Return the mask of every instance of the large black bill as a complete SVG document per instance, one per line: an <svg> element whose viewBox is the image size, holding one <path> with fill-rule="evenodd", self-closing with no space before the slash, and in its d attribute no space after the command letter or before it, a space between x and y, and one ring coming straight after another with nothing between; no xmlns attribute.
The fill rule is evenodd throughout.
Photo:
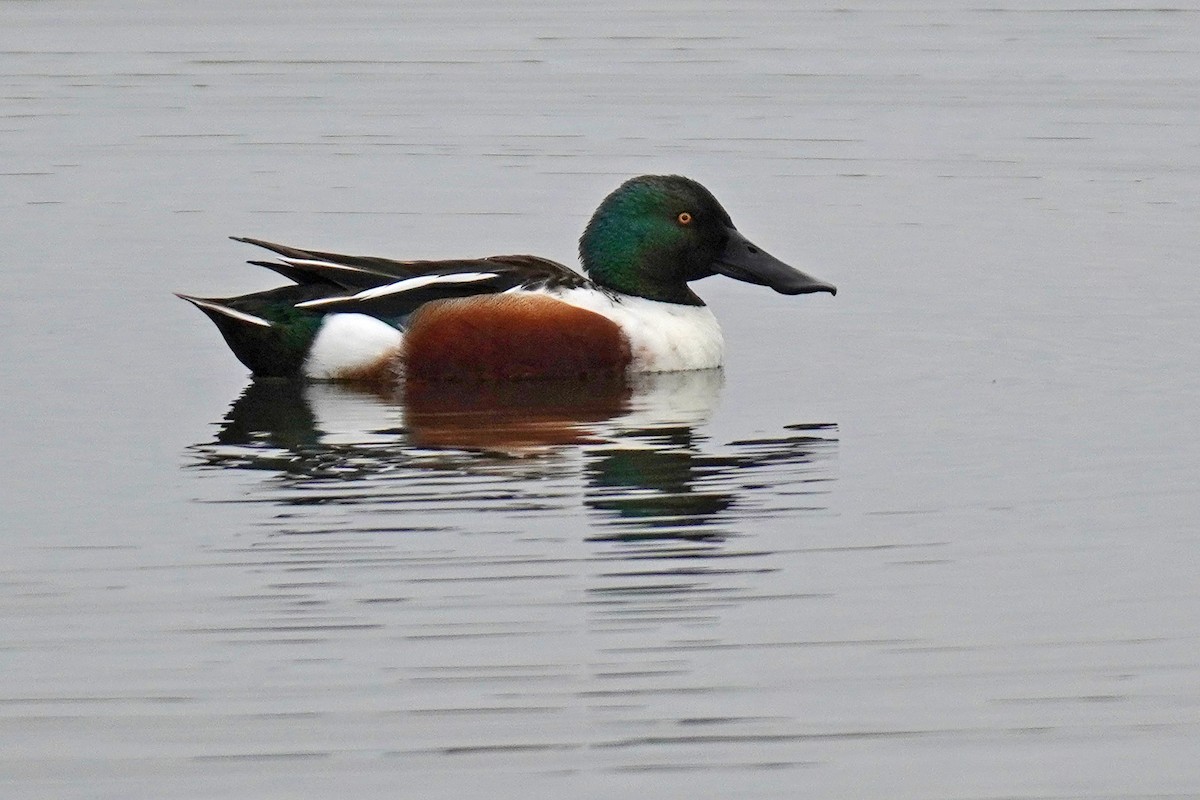
<svg viewBox="0 0 1200 800"><path fill-rule="evenodd" d="M807 275L777 259L748 240L734 229L729 229L729 242L714 264L714 269L721 274L741 281L767 286L780 293L792 295L805 293L824 292L836 294L836 286Z"/></svg>

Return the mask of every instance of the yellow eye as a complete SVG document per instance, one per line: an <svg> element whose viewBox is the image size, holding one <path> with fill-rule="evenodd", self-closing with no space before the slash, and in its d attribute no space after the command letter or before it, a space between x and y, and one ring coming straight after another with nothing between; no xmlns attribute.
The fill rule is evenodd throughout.
<svg viewBox="0 0 1200 800"><path fill-rule="evenodd" d="M680 225L687 225L691 223L693 218L689 212L684 211L678 214L677 220Z"/></svg>

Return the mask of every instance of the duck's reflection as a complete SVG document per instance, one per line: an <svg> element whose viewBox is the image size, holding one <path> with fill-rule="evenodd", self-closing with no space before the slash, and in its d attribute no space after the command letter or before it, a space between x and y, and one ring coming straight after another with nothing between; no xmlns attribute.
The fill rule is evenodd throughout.
<svg viewBox="0 0 1200 800"><path fill-rule="evenodd" d="M535 381L433 384L408 382L401 391L400 399L405 410L410 443L422 447L502 453L516 456L537 454L554 447L586 443L594 440L594 427L627 411L633 394L628 382L615 378L589 381Z"/></svg>
<svg viewBox="0 0 1200 800"><path fill-rule="evenodd" d="M390 495L397 491L396 479L426 477L432 472L495 473L498 463L517 463L521 470L508 476L525 482L560 478L572 470L583 485L583 505L604 522L605 532L592 538L630 541L649 539L721 539L725 534L718 522L737 506L739 513L761 513L764 502L754 490L772 484L788 484L790 496L821 493L796 491L797 484L826 480L816 464L836 441L833 425L799 425L777 437L715 444L704 431L722 390L721 371L637 376L633 379L594 381L535 381L499 384L408 384L394 391L367 390L342 385L263 380L252 382L231 407L213 441L192 447L201 465L266 470L306 482L305 502L311 502L312 485L386 475Z"/></svg>

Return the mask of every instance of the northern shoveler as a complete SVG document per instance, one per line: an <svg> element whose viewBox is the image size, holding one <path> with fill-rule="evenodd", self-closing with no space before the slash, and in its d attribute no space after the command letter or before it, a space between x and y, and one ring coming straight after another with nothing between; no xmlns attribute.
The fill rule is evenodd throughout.
<svg viewBox="0 0 1200 800"><path fill-rule="evenodd" d="M437 261L403 261L305 250L248 238L234 238L275 252L276 260L249 262L270 268L295 283L276 289L225 299L179 295L210 316L239 360L257 376L304 376L315 379L380 382L402 376L420 379L509 379L710 369L722 364L723 339L715 317L687 283L718 273L788 294L837 291L835 287L788 266L744 238L714 196L697 182L680 176L642 176L628 180L602 201L579 241L579 255L587 277L551 260L525 255Z"/></svg>

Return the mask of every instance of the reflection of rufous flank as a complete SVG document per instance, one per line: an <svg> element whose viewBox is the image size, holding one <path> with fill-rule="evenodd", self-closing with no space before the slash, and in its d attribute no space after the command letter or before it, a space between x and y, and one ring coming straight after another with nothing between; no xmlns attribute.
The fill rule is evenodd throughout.
<svg viewBox="0 0 1200 800"><path fill-rule="evenodd" d="M628 407L630 389L622 375L584 380L532 380L500 382L487 380L431 381L410 377L405 380L401 392L405 408L406 427L412 444L425 447L496 450L509 452L588 442L596 437L590 424L603 422L624 413Z"/></svg>

